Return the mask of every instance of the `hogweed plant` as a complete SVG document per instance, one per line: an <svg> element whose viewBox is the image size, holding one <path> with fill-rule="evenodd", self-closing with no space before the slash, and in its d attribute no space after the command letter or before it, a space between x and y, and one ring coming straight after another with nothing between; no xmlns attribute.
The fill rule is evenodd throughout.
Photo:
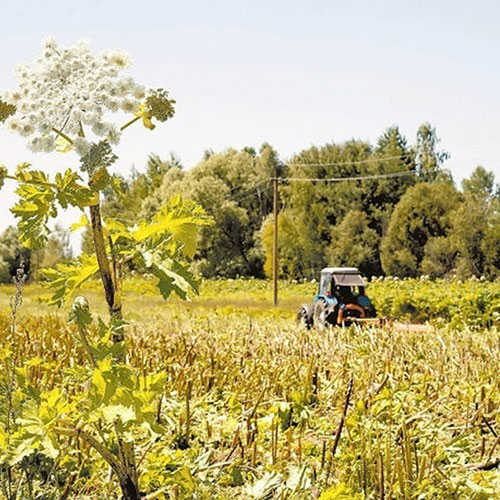
<svg viewBox="0 0 500 500"><path fill-rule="evenodd" d="M174 102L164 89L147 89L122 73L129 65L127 53L106 50L95 56L84 41L70 47L59 47L52 38L42 44L42 55L31 63L17 67L18 88L0 94L0 121L10 130L25 138L29 149L35 152L76 153L79 163L79 169L70 168L53 176L26 163L19 164L14 172L0 165L0 189L6 180L17 182L18 201L11 210L18 220L19 235L23 244L33 249L42 248L47 241L49 220L68 207L75 207L83 212L81 220L73 228L88 226L93 235L94 253L80 256L76 264L63 263L43 273L52 292L51 304L62 305L83 282L96 275L100 277L110 317L109 325L102 321L95 327L85 299L77 298L70 312L70 320L85 351L88 362L84 369L61 375L66 391L52 381L51 390L44 390L30 382L30 369L23 365L16 370L16 389L10 386L10 399L6 428L3 422L0 456L12 486L12 468L39 454L55 465L82 461L83 450L91 449L115 473L125 500L141 499L135 444L148 450L148 440L156 440L162 431L161 411L158 405L164 391L165 377L159 373L139 378L126 362L121 294L122 268L130 262L155 275L160 293L165 299L173 292L184 299L197 290L196 280L189 271L187 261L194 256L198 228L210 222L199 205L177 197L171 200L149 221L139 221L130 228L117 219L103 220L101 216L101 195L106 188L119 189L109 168L118 160L113 149L130 126L137 122L153 131L156 122L164 122L174 116ZM60 498L68 498L71 488L84 470L82 465L67 473L62 483ZM117 113L129 115L122 125L116 125L112 119ZM17 498L18 488L9 487L8 500ZM14 423L10 415L18 415ZM17 481L23 484L22 473Z"/></svg>

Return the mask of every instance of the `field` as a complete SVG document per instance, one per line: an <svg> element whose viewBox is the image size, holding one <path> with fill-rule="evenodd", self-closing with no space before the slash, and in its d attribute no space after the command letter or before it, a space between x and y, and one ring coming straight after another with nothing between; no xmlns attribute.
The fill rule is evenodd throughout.
<svg viewBox="0 0 500 500"><path fill-rule="evenodd" d="M315 283L281 283L279 308L270 306L271 290L269 283L255 280L218 280L203 283L200 296L187 303L174 298L165 302L154 293L154 281L127 280L124 307L127 320L128 355L139 387L144 379L144 407L151 406L156 426L150 424L144 408L127 413L123 404L93 410L83 409L98 383L75 325L66 324L66 311L49 308L38 300L44 292L37 284L23 288L23 303L12 320L8 302L14 287L0 288L0 325L2 380L0 455L12 465L0 471L2 496L17 488L21 499L120 499L118 483L104 459L82 438L84 431L96 436L116 454L118 445L108 430L117 425L124 438L133 433L141 486L146 498L241 499L490 499L500 498L500 422L499 417L500 283L377 279L367 289L381 315L410 321L430 322L434 328L424 332L404 332L390 328L351 328L308 331L294 323L297 306L313 298ZM89 298L92 313L106 315L97 283L90 283L81 293ZM107 338L95 320L90 329L90 343L103 346ZM81 435L62 429L79 412ZM109 391L110 383L102 365L98 366ZM154 390L159 390L160 398L153 400ZM31 438L29 453L23 445Z"/></svg>

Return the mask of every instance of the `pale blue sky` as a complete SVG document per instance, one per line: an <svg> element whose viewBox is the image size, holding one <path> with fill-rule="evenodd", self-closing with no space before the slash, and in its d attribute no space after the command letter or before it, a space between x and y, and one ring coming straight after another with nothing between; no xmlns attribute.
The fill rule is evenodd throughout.
<svg viewBox="0 0 500 500"><path fill-rule="evenodd" d="M480 163L494 172L500 181L500 161L496 146L500 136L500 29L500 2L482 0L472 1L304 1L141 1L3 0L0 4L1 69L0 89L14 87L13 69L16 63L29 61L38 55L41 39L53 34L60 44L72 44L82 37L90 40L94 49L123 48L131 54L133 64L129 72L137 80L149 86L167 88L178 102L176 118L152 132L136 127L116 150L120 158L116 168L126 172L132 164L141 169L149 152L176 152L188 169L198 161L205 149L223 150L227 147L257 146L268 140L280 153L283 159L313 144L357 138L374 142L387 126L397 124L412 143L419 124L428 120L437 128L442 147L452 154L447 164L458 182ZM0 130L0 162L10 166L27 159L38 165L54 169L76 163L76 157L27 153L21 138ZM7 210L14 198L8 189L0 198L0 230L12 220Z"/></svg>

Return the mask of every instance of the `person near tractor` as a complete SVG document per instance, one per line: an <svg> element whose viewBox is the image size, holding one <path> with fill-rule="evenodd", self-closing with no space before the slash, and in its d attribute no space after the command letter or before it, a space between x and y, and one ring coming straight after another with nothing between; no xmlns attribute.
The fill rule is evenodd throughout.
<svg viewBox="0 0 500 500"><path fill-rule="evenodd" d="M356 298L356 303L360 306L371 315L375 316L375 309L371 301L367 295L366 296L365 288L363 287L359 287L359 293Z"/></svg>

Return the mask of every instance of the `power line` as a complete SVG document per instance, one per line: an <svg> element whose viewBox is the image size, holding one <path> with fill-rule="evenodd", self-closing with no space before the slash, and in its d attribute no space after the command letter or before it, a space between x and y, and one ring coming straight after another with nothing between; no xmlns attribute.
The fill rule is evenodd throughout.
<svg viewBox="0 0 500 500"><path fill-rule="evenodd" d="M334 166L355 165L359 164L370 163L380 161L387 161L399 159L404 161L406 158L402 158L402 154L397 156L385 157L375 157L361 160L345 161L341 162L325 163L297 163L293 162L284 164L287 166L292 166L305 167L309 166L311 167Z"/></svg>
<svg viewBox="0 0 500 500"><path fill-rule="evenodd" d="M418 174L414 171L402 171L393 173L370 175L361 176L345 177L319 178L312 178L302 177L292 178L294 177L287 178L283 177L273 178L271 180L277 179L278 182L338 182L355 181L372 180L390 178L394 178L408 176Z"/></svg>
<svg viewBox="0 0 500 500"><path fill-rule="evenodd" d="M237 193L236 196L231 196L231 201L234 201L239 204L244 201L252 197L257 196L257 188L269 182L270 179L266 178L266 179L260 181L254 185L250 188L241 192ZM237 186L240 187L242 186Z"/></svg>

